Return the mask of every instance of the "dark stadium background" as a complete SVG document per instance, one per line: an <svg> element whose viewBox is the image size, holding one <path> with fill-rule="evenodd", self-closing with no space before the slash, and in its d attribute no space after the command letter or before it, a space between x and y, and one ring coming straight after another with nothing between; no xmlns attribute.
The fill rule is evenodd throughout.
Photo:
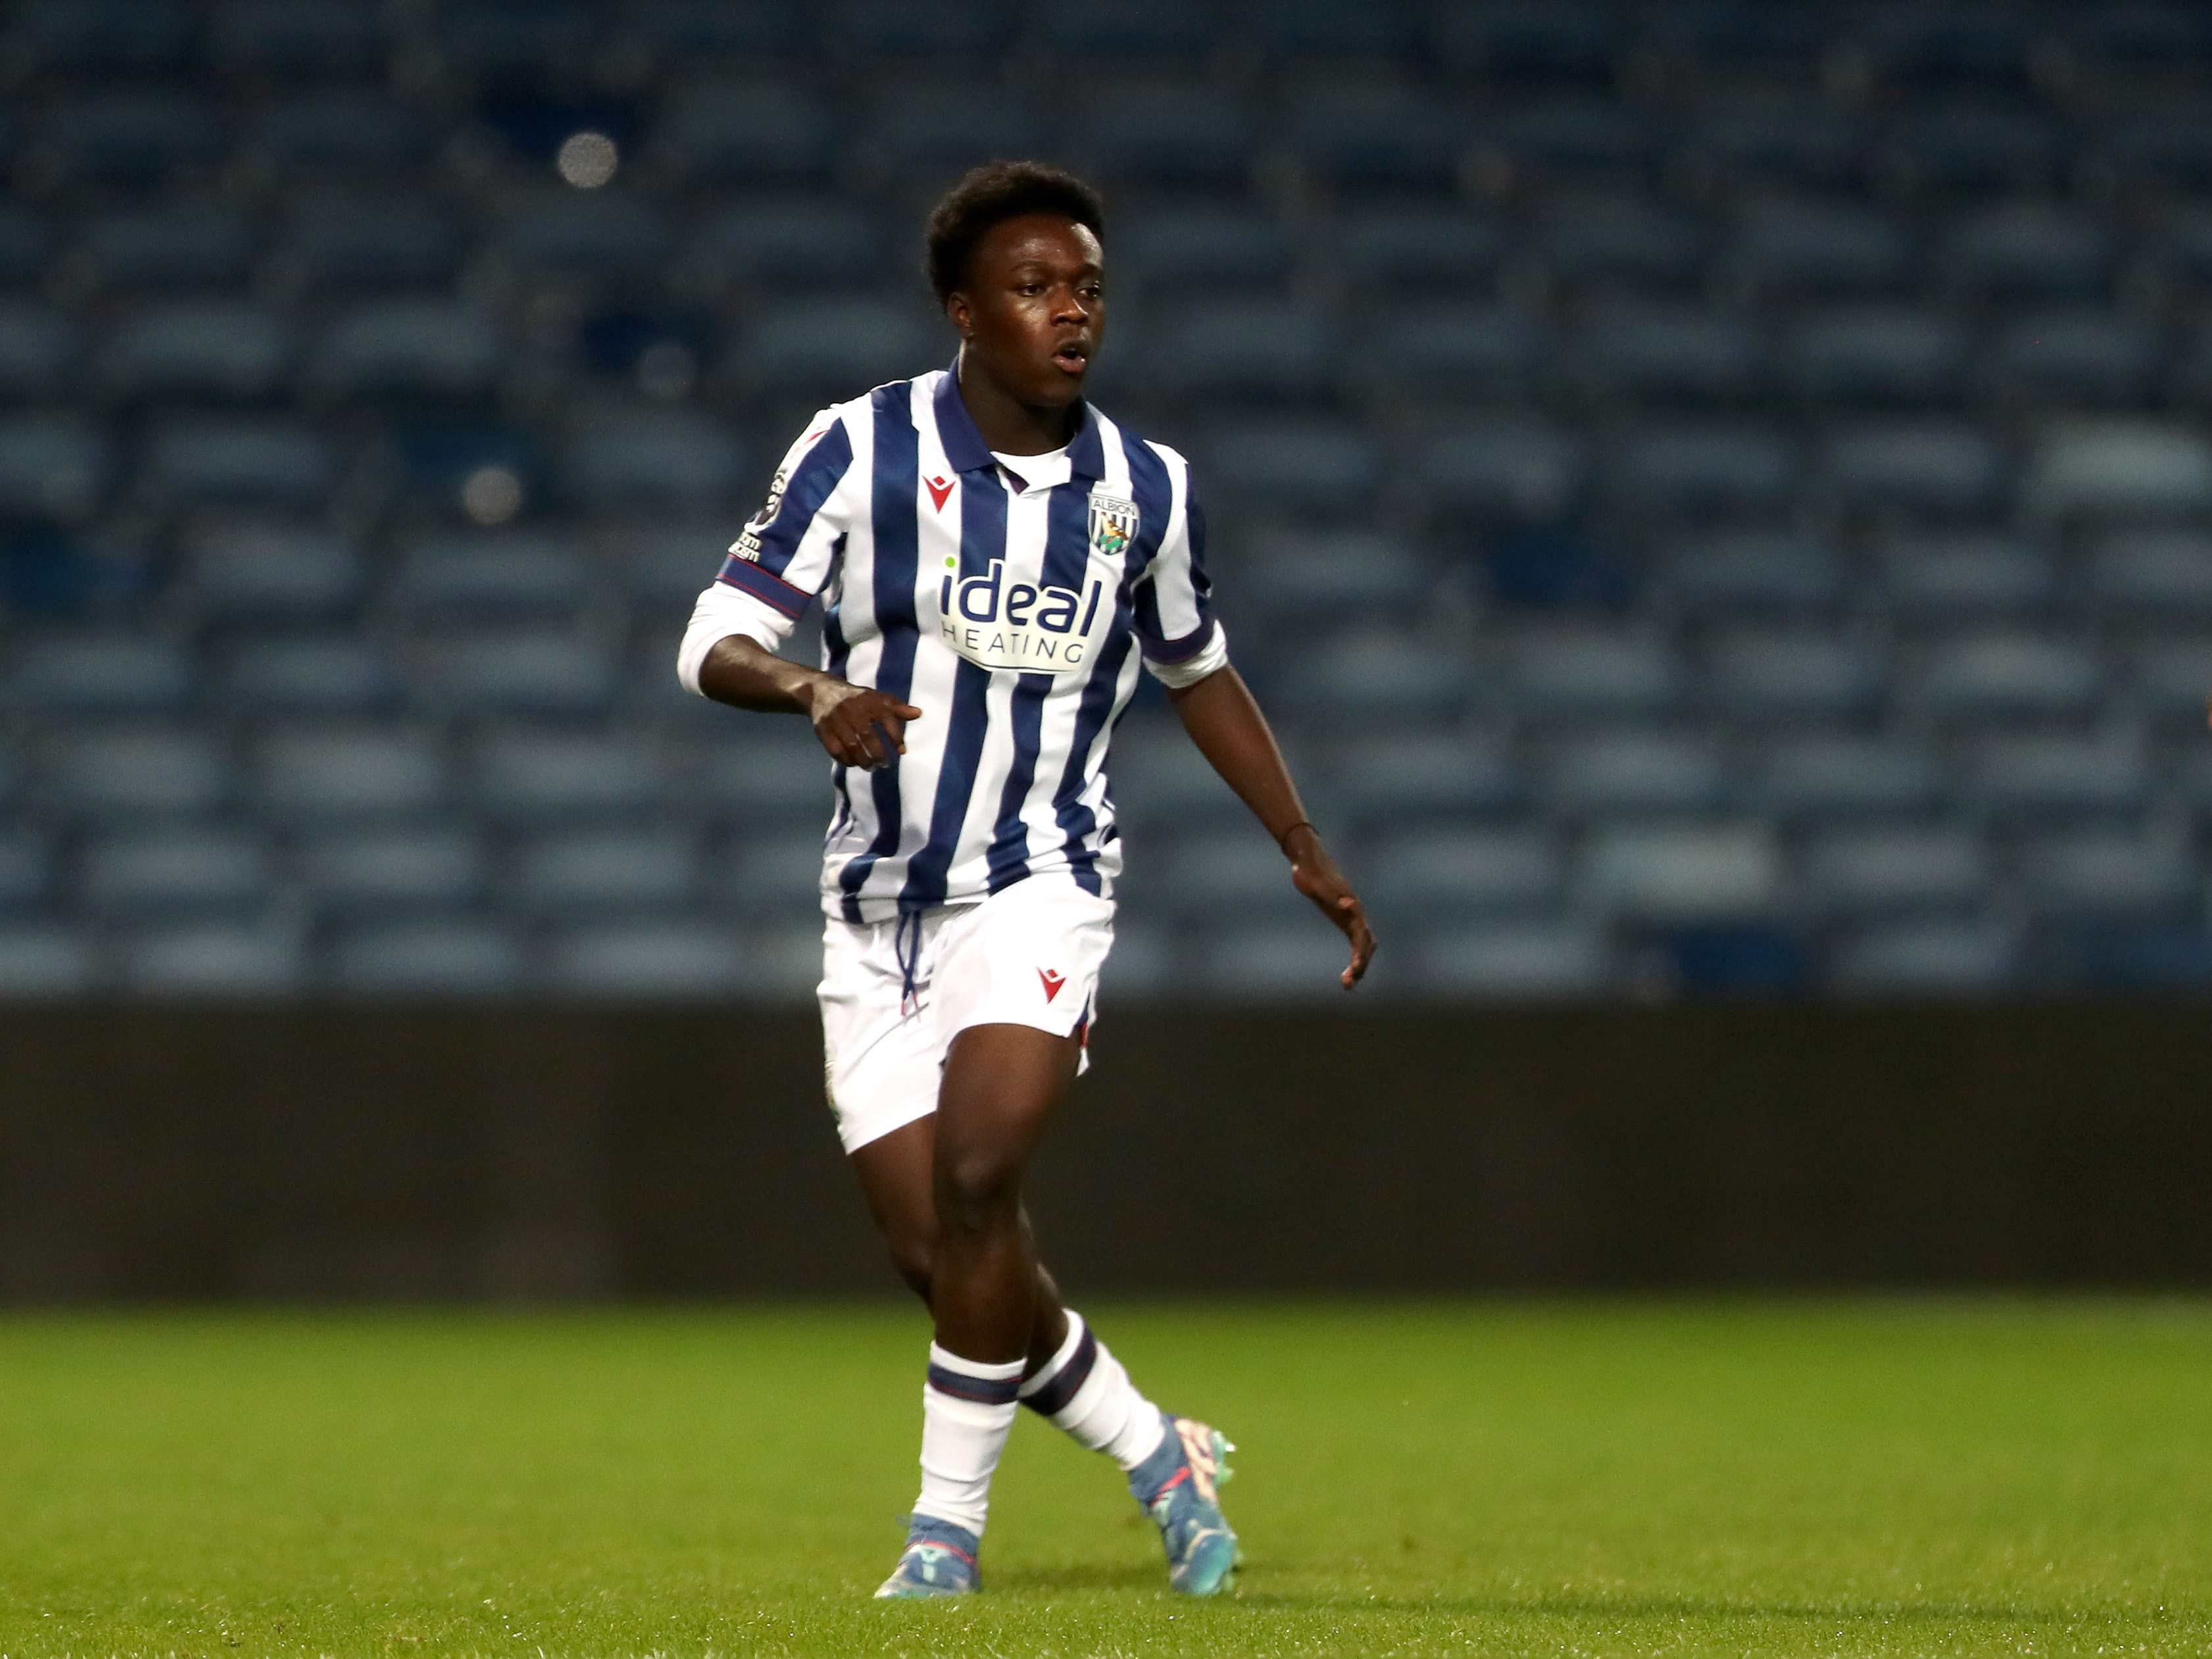
<svg viewBox="0 0 2212 1659"><path fill-rule="evenodd" d="M1114 750L1131 866L1097 1056L1041 1179L1043 1236L1074 1284L1142 1288L2203 1281L2212 938L2204 915L2212 664L2212 9L2170 5L800 3L614 0L16 0L0 20L0 1296L556 1296L881 1287L819 1103L811 872L827 790L806 731L687 698L672 662L690 603L812 409L947 359L917 266L927 204L972 162L1032 154L1080 169L1109 192L1113 306L1098 400L1200 466L1224 617L1385 943L1374 979L1348 1002L1333 984L1342 949L1148 690ZM1130 1213L1203 1217L1203 1250L1129 1246Z"/></svg>

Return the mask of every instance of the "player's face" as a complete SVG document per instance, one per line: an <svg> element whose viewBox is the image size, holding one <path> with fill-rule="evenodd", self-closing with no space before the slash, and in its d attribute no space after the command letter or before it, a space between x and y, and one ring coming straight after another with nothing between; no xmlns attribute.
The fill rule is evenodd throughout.
<svg viewBox="0 0 2212 1659"><path fill-rule="evenodd" d="M947 312L963 336L963 356L1018 402L1033 408L1060 408L1077 400L1103 325L1103 250L1092 231L1057 215L1035 213L1002 221L985 234L970 258L964 283L947 301Z"/></svg>

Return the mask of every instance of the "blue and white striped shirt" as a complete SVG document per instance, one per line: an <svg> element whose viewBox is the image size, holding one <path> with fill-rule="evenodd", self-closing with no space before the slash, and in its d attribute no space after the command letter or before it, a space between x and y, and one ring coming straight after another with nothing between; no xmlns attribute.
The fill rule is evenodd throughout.
<svg viewBox="0 0 2212 1659"><path fill-rule="evenodd" d="M1227 662L1226 640L1212 614L1203 564L1204 523L1181 454L1127 433L1088 405L1071 444L1049 457L994 457L968 414L952 374L938 370L820 412L787 456L764 506L734 544L718 579L702 594L679 658L678 674L696 692L699 665L715 641L741 633L775 650L817 595L824 601L823 668L924 709L906 731L907 754L873 773L833 767L836 809L826 839L824 910L853 921L877 921L934 905L974 902L1033 875L1056 874L1107 897L1121 861L1104 765L1109 736L1144 665L1171 687L1194 684Z"/></svg>

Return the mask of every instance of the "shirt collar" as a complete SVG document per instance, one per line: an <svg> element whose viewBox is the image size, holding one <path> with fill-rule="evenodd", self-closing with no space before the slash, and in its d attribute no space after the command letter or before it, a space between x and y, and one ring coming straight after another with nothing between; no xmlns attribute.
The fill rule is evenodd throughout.
<svg viewBox="0 0 2212 1659"><path fill-rule="evenodd" d="M949 465L956 473L996 467L998 464L975 425L958 392L957 358L934 389L933 404L940 442ZM1066 448L1071 474L1096 482L1104 477L1103 444L1096 412L1085 401L1079 404L1082 424Z"/></svg>

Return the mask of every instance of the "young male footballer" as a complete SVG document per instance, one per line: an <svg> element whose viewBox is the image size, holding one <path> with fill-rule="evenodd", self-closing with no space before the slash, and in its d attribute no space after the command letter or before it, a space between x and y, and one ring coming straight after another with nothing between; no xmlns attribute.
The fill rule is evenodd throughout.
<svg viewBox="0 0 2212 1659"><path fill-rule="evenodd" d="M1349 939L1348 989L1364 974L1376 945L1359 903L1322 845L1212 614L1202 559L1205 528L1183 457L1122 429L1081 398L1105 315L1100 199L1087 184L1046 166L1018 161L978 168L938 204L927 228L927 274L961 342L953 368L887 385L814 416L696 610L678 665L688 688L740 708L806 715L832 760L835 800L822 880L826 919L822 1005L830 1100L842 1139L894 1264L932 1313L918 1495L902 1554L878 1596L933 1597L975 1590L990 1483L1018 1407L1024 1404L1116 1463L1162 1533L1175 1589L1206 1595L1224 1587L1238 1554L1216 1495L1228 1442L1211 1426L1157 1408L1060 1292L1037 1257L1022 1197L1022 1179L1066 1085L1079 1072L1113 929L1112 884L1121 863L1105 767L1109 737L1144 667L1161 680L1194 743L1283 849L1291 880ZM814 599L825 603L823 667L809 669L774 654Z"/></svg>

